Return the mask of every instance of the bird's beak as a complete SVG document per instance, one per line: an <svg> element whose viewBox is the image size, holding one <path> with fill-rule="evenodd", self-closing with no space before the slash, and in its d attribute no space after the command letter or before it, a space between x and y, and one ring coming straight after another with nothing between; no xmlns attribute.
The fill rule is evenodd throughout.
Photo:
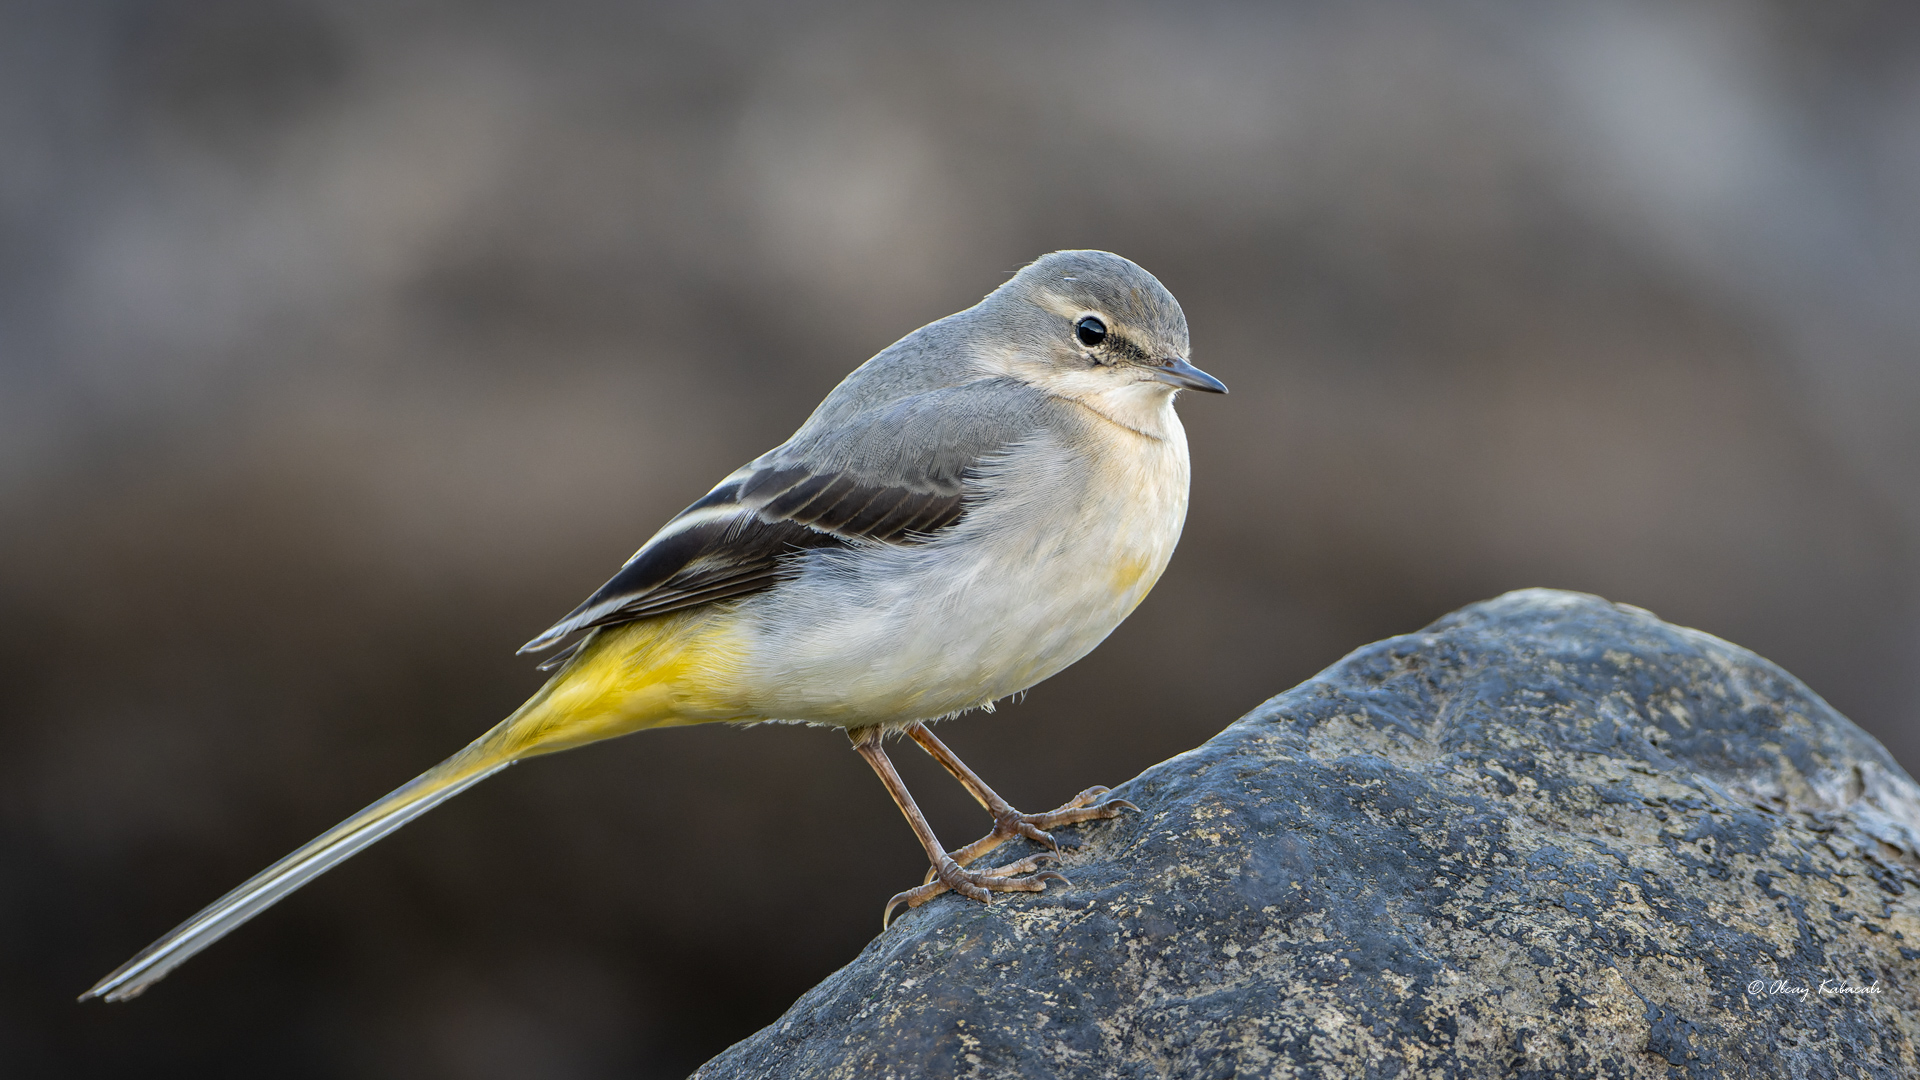
<svg viewBox="0 0 1920 1080"><path fill-rule="evenodd" d="M1229 389L1222 382L1191 364L1183 358L1173 357L1159 362L1152 370L1158 379L1179 388L1212 393L1227 394Z"/></svg>

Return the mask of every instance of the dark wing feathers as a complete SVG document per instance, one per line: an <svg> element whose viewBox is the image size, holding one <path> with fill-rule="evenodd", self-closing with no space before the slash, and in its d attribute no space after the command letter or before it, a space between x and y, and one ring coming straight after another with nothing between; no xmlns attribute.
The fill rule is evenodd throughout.
<svg viewBox="0 0 1920 1080"><path fill-rule="evenodd" d="M868 485L848 475L819 475L791 467L764 470L725 484L691 505L579 607L521 650L538 652L581 630L643 618L770 588L784 556L812 548L848 546L856 542L914 543L959 520L964 506L957 482L951 492ZM572 654L571 649L542 663L542 669L557 665ZM695 515L705 518L676 529L676 525Z"/></svg>
<svg viewBox="0 0 1920 1080"><path fill-rule="evenodd" d="M522 652L542 650L579 631L647 617L757 591L773 584L782 556L811 548L846 545L847 539L791 520L769 519L742 506L738 512L710 518L660 536L639 551L620 571L566 617L522 648ZM701 509L727 506L719 501Z"/></svg>
<svg viewBox="0 0 1920 1080"><path fill-rule="evenodd" d="M796 438L725 481L684 510L579 607L520 650L544 651L578 632L749 594L774 585L782 562L798 551L868 542L912 545L959 521L964 512L962 481L981 460L1033 428L1021 414L1021 388L978 383L919 395L878 410L856 422L844 421L829 443L810 438L806 427ZM565 661L571 648L543 662L543 669Z"/></svg>

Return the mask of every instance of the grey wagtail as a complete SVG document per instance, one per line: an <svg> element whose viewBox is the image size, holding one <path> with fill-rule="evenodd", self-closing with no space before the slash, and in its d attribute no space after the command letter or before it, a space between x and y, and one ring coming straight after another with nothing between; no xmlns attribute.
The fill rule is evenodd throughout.
<svg viewBox="0 0 1920 1080"><path fill-rule="evenodd" d="M608 582L521 652L563 648L540 666L559 671L515 712L460 752L268 868L171 931L81 996L120 1000L136 996L198 952L315 877L445 800L519 760L650 728L713 722L795 721L844 729L906 817L932 863L926 882L891 899L882 919L949 889L985 903L993 891L1042 891L1057 873L1040 870L1041 855L980 872L968 866L1014 835L1055 847L1047 829L1113 816L1131 805L1094 786L1052 813L1020 814L928 731L927 722L983 707L1033 686L1089 653L1141 602L1171 560L1188 504L1189 452L1173 403L1179 389L1225 394L1225 385L1191 365L1183 310L1157 279L1129 260L1101 251L1061 251L1039 258L972 307L916 330L853 371L786 442L739 469L661 528ZM992 833L950 854L934 835L881 747L885 734L904 731L936 759L993 815Z"/></svg>

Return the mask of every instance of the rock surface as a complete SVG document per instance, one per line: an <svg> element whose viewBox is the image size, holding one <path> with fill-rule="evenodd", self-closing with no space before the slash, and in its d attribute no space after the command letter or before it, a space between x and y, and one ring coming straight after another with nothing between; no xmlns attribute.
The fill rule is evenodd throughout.
<svg viewBox="0 0 1920 1080"><path fill-rule="evenodd" d="M778 1021L705 1065L697 1077L1183 1077L1284 1076L1920 1077L1920 790L1878 744L1778 667L1723 641L1590 596L1530 589L1461 610L1419 633L1371 645L1118 790L1143 813L1076 829L1083 843L1059 864L1074 885L982 905L947 896L907 914Z"/></svg>

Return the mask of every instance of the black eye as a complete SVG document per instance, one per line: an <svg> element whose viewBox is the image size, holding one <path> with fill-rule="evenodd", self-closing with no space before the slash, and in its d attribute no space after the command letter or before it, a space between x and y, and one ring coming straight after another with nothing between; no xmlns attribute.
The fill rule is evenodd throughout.
<svg viewBox="0 0 1920 1080"><path fill-rule="evenodd" d="M1105 323L1097 317L1087 316L1080 319L1075 325L1075 335L1081 344L1088 347L1094 347L1103 342L1108 332Z"/></svg>

